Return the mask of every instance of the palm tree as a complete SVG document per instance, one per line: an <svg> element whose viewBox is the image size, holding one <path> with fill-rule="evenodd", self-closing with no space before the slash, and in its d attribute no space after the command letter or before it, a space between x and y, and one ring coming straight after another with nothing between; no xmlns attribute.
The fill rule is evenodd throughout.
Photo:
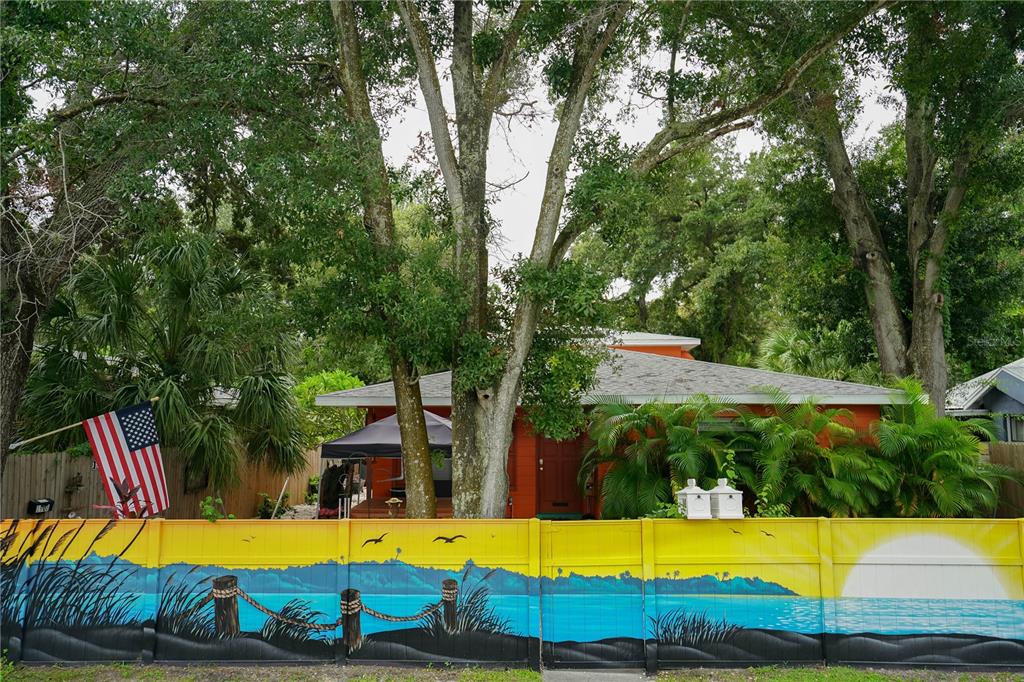
<svg viewBox="0 0 1024 682"><path fill-rule="evenodd" d="M829 379L874 384L885 381L876 364L871 362L852 364L847 360L843 335L848 328L844 322L836 330L820 329L815 332L792 328L783 328L772 331L763 338L759 346L756 364L760 369L792 374L798 374Z"/></svg>
<svg viewBox="0 0 1024 682"><path fill-rule="evenodd" d="M794 405L782 391L769 387L764 389L771 397L767 414L744 413L745 432L739 434L735 444L742 457L752 461L757 473L755 480L748 482L761 502L767 506L781 505L790 511L804 515L855 516L871 513L880 503L892 484L894 476L889 462L872 454L862 442L863 436L852 429L852 415L847 410L823 408L811 400Z"/></svg>
<svg viewBox="0 0 1024 682"><path fill-rule="evenodd" d="M730 431L722 426L722 417L737 413L734 408L704 396L697 396L679 405L670 405L656 402L635 406L619 403L602 404L593 409L588 433L593 445L584 456L579 474L581 486L602 464L611 465L602 481L602 515L608 518L635 518L651 512L661 503L672 501L672 484L681 485L688 478L696 478L705 483L717 477L725 465Z"/></svg>
<svg viewBox="0 0 1024 682"><path fill-rule="evenodd" d="M240 267L238 259L217 245L213 238L186 229L146 240L133 250L85 258L46 321L41 333L46 342L37 351L26 393L23 429L37 432L159 396L155 411L162 442L182 453L188 481L198 482L207 478L216 489L236 483L240 461L263 462L278 471L295 471L303 463L297 404L284 368L291 341L279 313L280 307L268 282Z"/></svg>
<svg viewBox="0 0 1024 682"><path fill-rule="evenodd" d="M1009 468L984 461L981 457L981 438L992 439L995 430L991 420L979 418L961 420L938 416L920 384L911 379L900 383L907 403L888 408L890 414L877 425L874 431L879 453L890 462L896 476L890 499L891 513L896 516L915 517L945 517L989 515L997 506L1000 482L1005 479L1020 480L1020 475Z"/></svg>

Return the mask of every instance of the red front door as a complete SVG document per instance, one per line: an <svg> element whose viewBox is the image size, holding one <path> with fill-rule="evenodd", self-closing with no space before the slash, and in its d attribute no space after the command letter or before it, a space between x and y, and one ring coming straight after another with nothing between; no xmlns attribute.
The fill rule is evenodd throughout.
<svg viewBox="0 0 1024 682"><path fill-rule="evenodd" d="M583 498L577 482L577 478L582 452L582 439L555 441L544 438L538 438L538 513L583 513Z"/></svg>

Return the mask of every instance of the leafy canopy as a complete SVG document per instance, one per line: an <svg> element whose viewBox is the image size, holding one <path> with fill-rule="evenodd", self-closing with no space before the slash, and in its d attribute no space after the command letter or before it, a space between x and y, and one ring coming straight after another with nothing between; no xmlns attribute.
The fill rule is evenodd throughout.
<svg viewBox="0 0 1024 682"><path fill-rule="evenodd" d="M331 407L320 407L315 404L316 397L327 393L359 387L365 385L358 378L341 369L323 371L309 376L296 384L293 390L300 409L300 425L303 435L303 445L307 448L314 448L326 441L340 437L362 427L365 417L362 410Z"/></svg>
<svg viewBox="0 0 1024 682"><path fill-rule="evenodd" d="M208 479L217 488L235 483L241 460L266 463L273 470L294 471L303 463L299 411L285 367L293 341L273 291L264 278L240 268L237 260L211 237L182 226L177 231L143 238L137 246L85 258L40 329L43 341L35 357L26 393L22 431L41 431L159 396L154 408L162 442L181 452L190 480Z"/></svg>

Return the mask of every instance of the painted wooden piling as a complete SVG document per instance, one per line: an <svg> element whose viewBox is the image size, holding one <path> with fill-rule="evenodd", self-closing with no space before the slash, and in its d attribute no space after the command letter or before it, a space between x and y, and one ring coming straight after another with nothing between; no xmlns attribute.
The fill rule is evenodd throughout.
<svg viewBox="0 0 1024 682"><path fill-rule="evenodd" d="M342 591L341 610L343 618L342 625L342 640L344 645L349 648L356 647L361 637L360 614L362 608L359 590L349 588Z"/></svg>
<svg viewBox="0 0 1024 682"><path fill-rule="evenodd" d="M459 589L457 580L452 579L445 579L442 583L442 592L441 596L443 604L443 615L446 629L449 631L454 631L456 626L456 605Z"/></svg>
<svg viewBox="0 0 1024 682"><path fill-rule="evenodd" d="M216 631L219 637L230 637L238 635L240 630L237 597L237 576L227 575L212 579L215 613L215 623Z"/></svg>

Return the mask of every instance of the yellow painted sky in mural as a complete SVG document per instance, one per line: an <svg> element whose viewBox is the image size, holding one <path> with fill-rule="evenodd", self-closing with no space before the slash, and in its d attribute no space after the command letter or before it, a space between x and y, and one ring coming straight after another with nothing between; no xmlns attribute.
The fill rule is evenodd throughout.
<svg viewBox="0 0 1024 682"><path fill-rule="evenodd" d="M107 556L121 554L127 561L151 567L182 563L240 568L280 568L332 562L381 562L395 559L425 568L460 569L468 559L477 565L554 578L560 575L615 576L627 573L638 578L683 578L708 575L761 578L805 596L869 596L1024 600L1024 561L1021 554L1024 520L893 520L747 519L739 521L610 521L556 522L532 520L312 521L150 521L123 521L107 528L103 520L61 521L47 542L51 552L58 542L65 559L77 559L88 551ZM12 552L54 522L23 521L18 528L19 538L7 548Z"/></svg>

